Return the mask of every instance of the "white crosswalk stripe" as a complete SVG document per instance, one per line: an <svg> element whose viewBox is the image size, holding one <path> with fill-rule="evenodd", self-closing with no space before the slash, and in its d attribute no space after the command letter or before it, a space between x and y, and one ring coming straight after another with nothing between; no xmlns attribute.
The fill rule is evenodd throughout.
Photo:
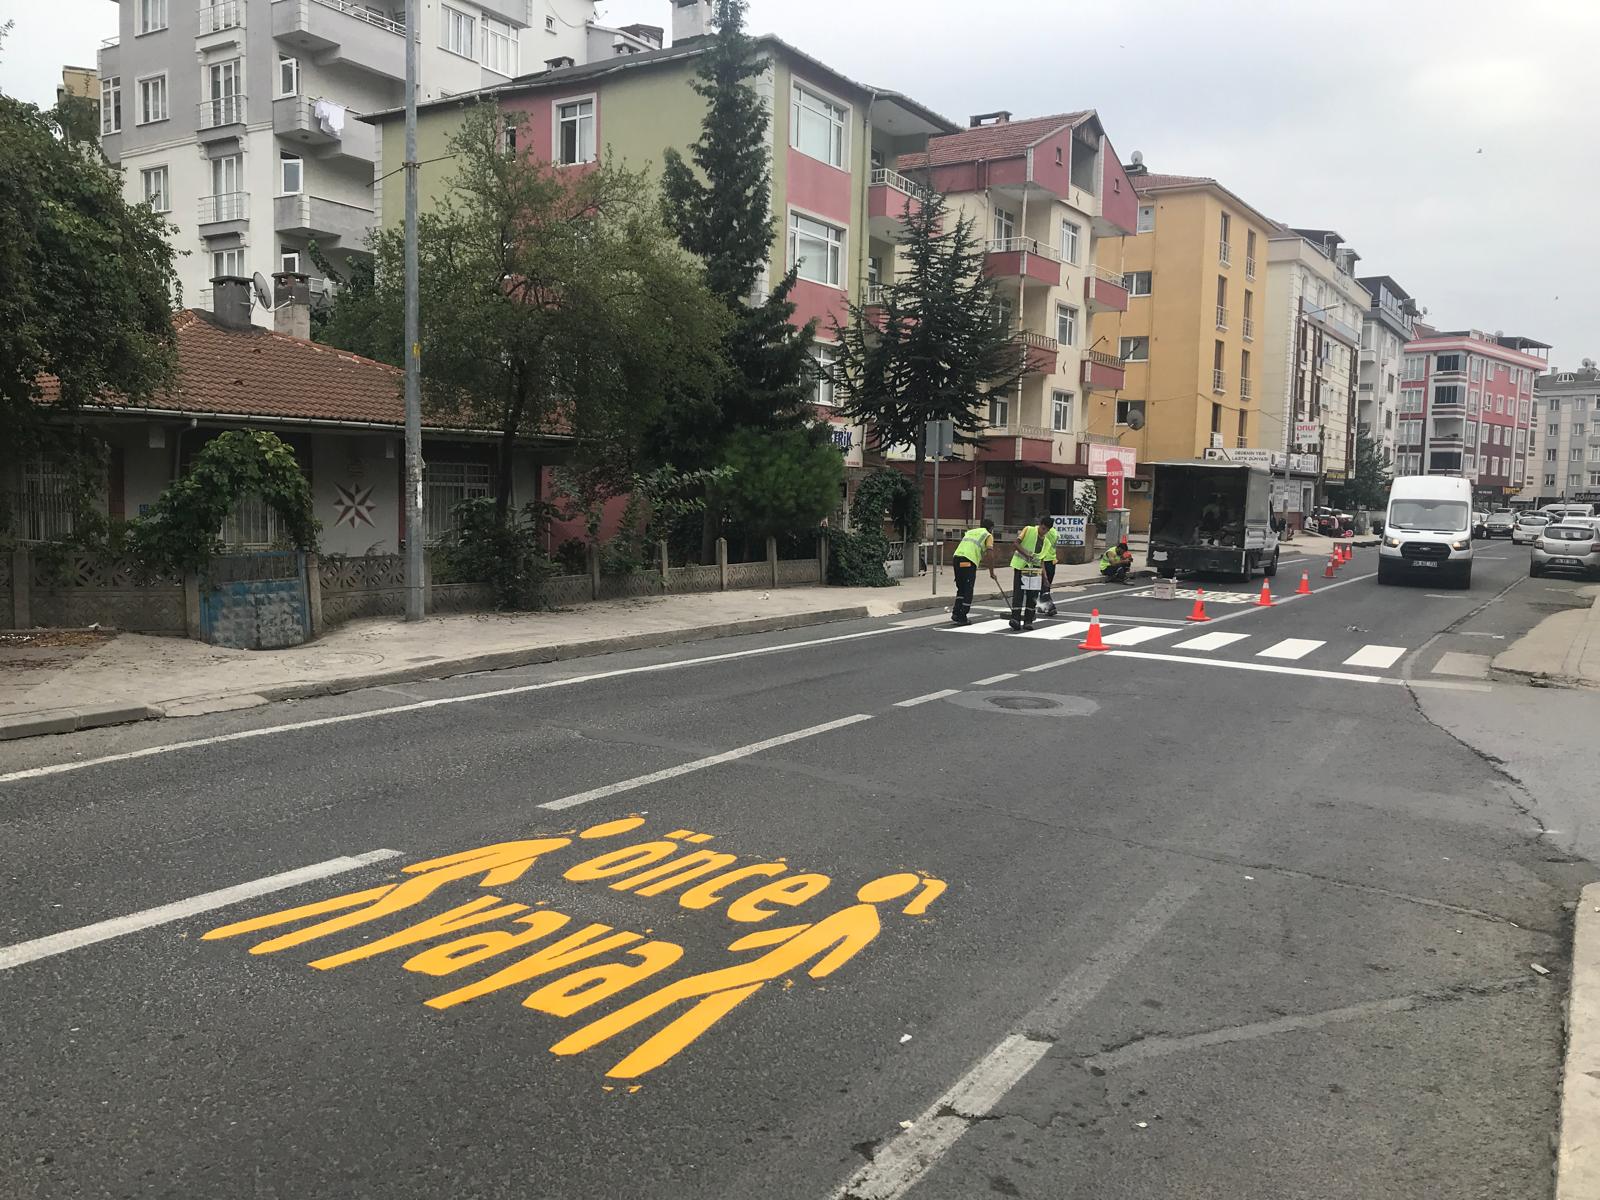
<svg viewBox="0 0 1600 1200"><path fill-rule="evenodd" d="M953 627L953 632L969 634L982 634L998 632L999 630L1010 628L1008 619L1001 618L975 622L965 625Z"/></svg>
<svg viewBox="0 0 1600 1200"><path fill-rule="evenodd" d="M1103 639L1106 644L1116 646L1132 646L1177 632L1176 628L1170 627L1135 626L1103 635Z"/></svg>
<svg viewBox="0 0 1600 1200"><path fill-rule="evenodd" d="M1037 627L1033 630L1020 635L1024 639L1049 641L1060 640L1085 633L1089 627L1089 622L1081 621L1066 621L1058 623L1054 622Z"/></svg>
<svg viewBox="0 0 1600 1200"><path fill-rule="evenodd" d="M1233 633L1211 632L1178 644L1175 648L1199 651L1210 651L1220 649L1248 639L1249 635Z"/></svg>
<svg viewBox="0 0 1600 1200"><path fill-rule="evenodd" d="M1406 653L1406 648L1371 644L1365 646L1344 660L1343 665L1357 667L1383 669L1390 667Z"/></svg>
<svg viewBox="0 0 1600 1200"><path fill-rule="evenodd" d="M1266 649L1258 652L1257 656L1291 661L1300 659L1324 645L1323 641L1291 638L1285 639Z"/></svg>

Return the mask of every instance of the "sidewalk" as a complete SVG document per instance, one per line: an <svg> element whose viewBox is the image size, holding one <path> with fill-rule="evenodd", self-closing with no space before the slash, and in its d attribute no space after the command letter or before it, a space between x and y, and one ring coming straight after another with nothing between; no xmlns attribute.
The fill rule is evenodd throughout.
<svg viewBox="0 0 1600 1200"><path fill-rule="evenodd" d="M1589 587L1580 592L1591 599L1591 608L1572 609L1549 616L1492 661L1493 671L1498 675L1524 681L1537 681L1554 686L1600 688L1600 587Z"/></svg>

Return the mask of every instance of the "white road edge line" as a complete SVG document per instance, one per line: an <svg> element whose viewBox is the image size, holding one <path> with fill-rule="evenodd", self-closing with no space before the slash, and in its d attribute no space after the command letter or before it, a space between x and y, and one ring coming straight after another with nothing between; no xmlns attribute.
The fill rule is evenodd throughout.
<svg viewBox="0 0 1600 1200"><path fill-rule="evenodd" d="M909 708L958 694L959 689L944 689L901 701L895 702L894 707Z"/></svg>
<svg viewBox="0 0 1600 1200"><path fill-rule="evenodd" d="M880 629L709 656L675 662L636 666L458 696L443 697L407 704L228 733L0 774L0 784L76 771L109 763L133 760L188 749L412 712L569 686L644 673L678 669L849 641L896 631L892 625Z"/></svg>
<svg viewBox="0 0 1600 1200"><path fill-rule="evenodd" d="M390 849L379 849L359 855L340 857L71 930L0 948L0 970L11 968L246 900L398 857L403 852Z"/></svg>
<svg viewBox="0 0 1600 1200"><path fill-rule="evenodd" d="M540 804L541 809L562 810L651 784L702 770L713 766L751 756L767 749L805 739L872 719L871 714L857 714L852 716L756 742L727 751Z"/></svg>
<svg viewBox="0 0 1600 1200"><path fill-rule="evenodd" d="M1007 672L979 680L973 682L970 686L977 687L986 686L1010 680L1018 677L1016 672Z"/></svg>

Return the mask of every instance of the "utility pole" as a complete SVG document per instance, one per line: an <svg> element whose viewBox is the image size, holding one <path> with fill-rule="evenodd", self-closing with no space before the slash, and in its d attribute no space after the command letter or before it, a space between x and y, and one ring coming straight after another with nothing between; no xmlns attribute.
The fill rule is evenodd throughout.
<svg viewBox="0 0 1600 1200"><path fill-rule="evenodd" d="M405 0L405 157L403 162L405 195L404 220L404 330L405 348L404 389L405 413L405 555L406 621L418 621L424 616L423 491L423 466L421 448L419 309L417 113L418 35L418 0Z"/></svg>

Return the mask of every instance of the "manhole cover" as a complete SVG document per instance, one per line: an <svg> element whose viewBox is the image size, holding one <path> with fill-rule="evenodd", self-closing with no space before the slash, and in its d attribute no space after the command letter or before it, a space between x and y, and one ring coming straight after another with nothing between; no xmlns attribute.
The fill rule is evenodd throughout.
<svg viewBox="0 0 1600 1200"><path fill-rule="evenodd" d="M951 703L978 710L1000 714L1047 717L1076 717L1090 715L1098 710L1098 703L1083 697L1044 693L1005 691L963 692L947 699Z"/></svg>

